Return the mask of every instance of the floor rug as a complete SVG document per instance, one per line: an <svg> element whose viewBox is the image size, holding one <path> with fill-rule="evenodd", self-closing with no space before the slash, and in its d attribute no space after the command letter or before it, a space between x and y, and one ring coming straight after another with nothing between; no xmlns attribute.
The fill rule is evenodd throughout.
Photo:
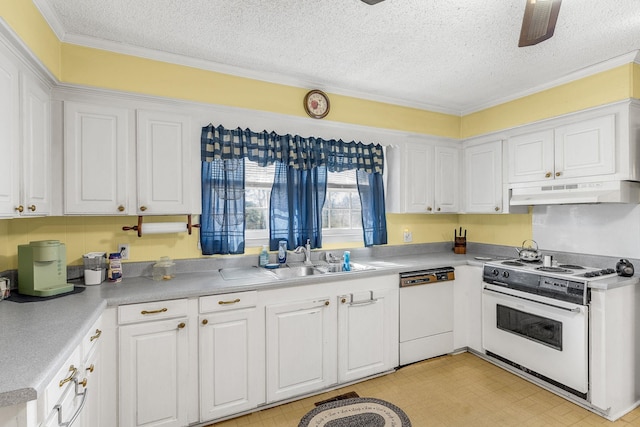
<svg viewBox="0 0 640 427"><path fill-rule="evenodd" d="M298 427L411 427L411 423L407 415L401 409L394 405L383 400L372 398L351 398L326 403L319 406L307 413L301 420Z"/></svg>
<svg viewBox="0 0 640 427"><path fill-rule="evenodd" d="M346 399L359 397L359 396L356 392L352 391L346 393L321 401L315 403L315 406L319 406L326 403L333 402Z"/></svg>

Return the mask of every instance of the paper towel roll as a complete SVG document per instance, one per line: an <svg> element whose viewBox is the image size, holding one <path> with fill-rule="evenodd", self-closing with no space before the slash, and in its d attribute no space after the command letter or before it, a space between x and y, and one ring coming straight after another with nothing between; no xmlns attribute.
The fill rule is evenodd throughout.
<svg viewBox="0 0 640 427"><path fill-rule="evenodd" d="M151 234L178 233L187 231L187 224L182 222L164 222L162 223L143 223L141 233L142 235Z"/></svg>

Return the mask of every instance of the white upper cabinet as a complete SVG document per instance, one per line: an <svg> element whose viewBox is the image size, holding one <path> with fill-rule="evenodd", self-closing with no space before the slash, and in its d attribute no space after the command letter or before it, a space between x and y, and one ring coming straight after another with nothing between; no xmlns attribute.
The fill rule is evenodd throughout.
<svg viewBox="0 0 640 427"><path fill-rule="evenodd" d="M516 183L584 177L611 174L616 172L615 154L616 150L616 132L615 114L608 115L539 131L511 137L508 144L509 156L509 183Z"/></svg>
<svg viewBox="0 0 640 427"><path fill-rule="evenodd" d="M543 179L552 179L554 166L554 145L553 130L546 130L538 132L515 136L510 138L508 143L509 161L509 183L536 181Z"/></svg>
<svg viewBox="0 0 640 427"><path fill-rule="evenodd" d="M405 193L404 212L411 213L433 212L434 191L434 187L433 183L434 179L433 169L434 161L434 154L433 147L425 145L415 144L407 144L404 152L405 164L404 170L405 180L401 188Z"/></svg>
<svg viewBox="0 0 640 427"><path fill-rule="evenodd" d="M435 213L454 213L459 211L459 200L460 150L456 147L451 147L435 146L435 159L434 200Z"/></svg>
<svg viewBox="0 0 640 427"><path fill-rule="evenodd" d="M192 178L199 175L192 161L192 151L193 141L190 117L167 112L138 110L137 115L137 188L138 204L136 208L139 215L200 213L192 210L192 194L197 185Z"/></svg>
<svg viewBox="0 0 640 427"><path fill-rule="evenodd" d="M21 143L22 170L20 200L23 207L20 215L50 215L51 208L51 97L49 88L35 79L23 73L21 79L22 145Z"/></svg>
<svg viewBox="0 0 640 427"><path fill-rule="evenodd" d="M392 213L444 213L457 212L459 208L459 191L460 151L457 145L452 147L422 143L410 142L399 148L395 148L387 151L389 159L387 185L387 212Z"/></svg>
<svg viewBox="0 0 640 427"><path fill-rule="evenodd" d="M48 215L51 210L51 101L50 88L21 67L18 61L10 53L0 50L0 149L2 153L0 162L3 178L0 182L0 217L37 216Z"/></svg>
<svg viewBox="0 0 640 427"><path fill-rule="evenodd" d="M465 213L501 213L503 204L502 191L502 140L485 143L465 147L464 151L465 195Z"/></svg>
<svg viewBox="0 0 640 427"><path fill-rule="evenodd" d="M100 214L109 215L126 214L130 211L127 201L129 126L127 109L82 103L64 102L64 214Z"/></svg>
<svg viewBox="0 0 640 427"><path fill-rule="evenodd" d="M0 167L3 177L0 181L0 217L11 217L15 215L18 204L19 190L19 165L18 161L19 155L19 76L17 68L9 57L0 50L0 151L2 155L0 159Z"/></svg>
<svg viewBox="0 0 640 427"><path fill-rule="evenodd" d="M87 103L65 101L64 106L64 214L113 215L154 215L199 214L201 210L199 203L199 162L193 157L200 152L196 149L198 140L194 140L191 120L189 116L159 111L137 110L135 137L130 123L134 113L134 109Z"/></svg>
<svg viewBox="0 0 640 427"><path fill-rule="evenodd" d="M615 115L606 116L559 127L555 129L555 142L554 151L555 157L554 178L569 178L610 174L616 172L615 157Z"/></svg>

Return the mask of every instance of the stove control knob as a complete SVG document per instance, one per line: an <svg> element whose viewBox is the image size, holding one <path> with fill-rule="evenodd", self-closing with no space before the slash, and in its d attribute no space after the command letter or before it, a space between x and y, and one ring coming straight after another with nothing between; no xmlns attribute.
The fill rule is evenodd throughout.
<svg viewBox="0 0 640 427"><path fill-rule="evenodd" d="M507 278L509 277L509 272L507 271L503 271L502 276L502 277Z"/></svg>
<svg viewBox="0 0 640 427"><path fill-rule="evenodd" d="M493 269L492 271L492 275L494 276L498 276L499 275L499 271L497 269Z"/></svg>

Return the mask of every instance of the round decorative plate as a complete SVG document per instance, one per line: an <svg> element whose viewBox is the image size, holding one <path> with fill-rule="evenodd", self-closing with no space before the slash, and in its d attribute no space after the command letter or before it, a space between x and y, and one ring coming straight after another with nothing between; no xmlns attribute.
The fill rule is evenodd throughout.
<svg viewBox="0 0 640 427"><path fill-rule="evenodd" d="M324 118L329 113L330 107L329 99L327 95L323 92L319 90L311 90L305 95L304 100L304 106L305 110L310 117L318 119Z"/></svg>

